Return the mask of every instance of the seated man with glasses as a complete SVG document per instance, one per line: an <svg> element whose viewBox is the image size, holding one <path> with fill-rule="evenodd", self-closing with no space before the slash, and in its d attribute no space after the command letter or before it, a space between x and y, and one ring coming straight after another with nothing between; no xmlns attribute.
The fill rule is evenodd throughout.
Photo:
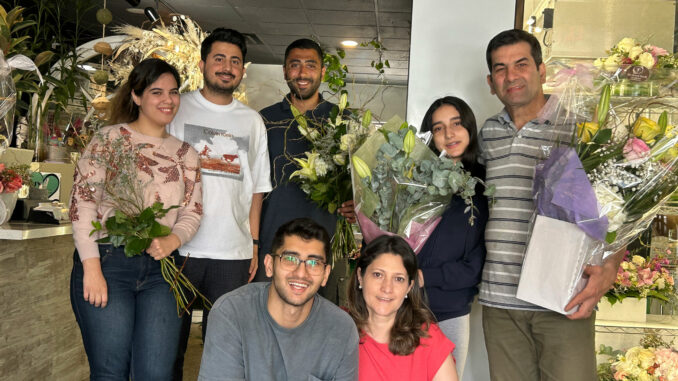
<svg viewBox="0 0 678 381"><path fill-rule="evenodd" d="M254 283L246 285L222 296L213 306L209 317L205 344L199 376L199 380L357 380L358 360L358 334L352 319L343 311L317 294L318 289L327 282L331 266L330 243L329 235L323 227L309 218L299 218L286 223L277 230L272 243L272 254L267 254L264 260L267 276L272 278L271 282Z"/></svg>

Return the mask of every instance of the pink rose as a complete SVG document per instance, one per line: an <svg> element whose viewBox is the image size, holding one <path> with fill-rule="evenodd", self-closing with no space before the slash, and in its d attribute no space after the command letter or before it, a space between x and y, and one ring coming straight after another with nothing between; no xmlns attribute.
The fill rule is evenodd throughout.
<svg viewBox="0 0 678 381"><path fill-rule="evenodd" d="M653 57L669 55L668 51L660 47L655 46L651 45L647 45L644 47L646 51L651 53Z"/></svg>
<svg viewBox="0 0 678 381"><path fill-rule="evenodd" d="M643 284L650 285L652 284L652 274L650 269L648 268L641 269L643 270L638 271L638 276L639 284Z"/></svg>
<svg viewBox="0 0 678 381"><path fill-rule="evenodd" d="M644 141L640 139L633 137L627 141L623 148L623 152L624 158L628 161L633 161L643 159L649 155L650 149Z"/></svg>

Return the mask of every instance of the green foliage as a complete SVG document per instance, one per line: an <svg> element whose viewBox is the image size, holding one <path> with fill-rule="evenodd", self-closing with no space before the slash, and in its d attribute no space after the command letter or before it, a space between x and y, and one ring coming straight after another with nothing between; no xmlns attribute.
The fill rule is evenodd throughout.
<svg viewBox="0 0 678 381"><path fill-rule="evenodd" d="M341 62L341 59L345 58L345 51L341 49L337 49L336 54L325 53L323 61L326 68L325 74L323 79L328 85L331 91L344 93L347 91L342 89L346 86L346 79L348 72L347 66Z"/></svg>
<svg viewBox="0 0 678 381"><path fill-rule="evenodd" d="M390 68L390 64L388 60L383 60L383 52L387 50L383 45L383 43L379 41L375 38L375 39L365 42L360 43L360 47L372 47L378 54L378 59L371 61L371 66L381 74L384 74L386 68Z"/></svg>
<svg viewBox="0 0 678 381"><path fill-rule="evenodd" d="M97 240L97 242L104 243L110 243L115 247L124 246L126 256L131 257L137 255L141 255L143 251L149 247L154 238L166 236L172 232L170 228L157 222L157 220L165 216L170 210L179 207L176 205L166 208L159 202L155 202L152 206L144 209L137 215L128 215L116 209L114 216L109 217L105 222L105 226L108 236ZM94 228L89 235L99 232L103 230L101 223L93 220L92 224Z"/></svg>

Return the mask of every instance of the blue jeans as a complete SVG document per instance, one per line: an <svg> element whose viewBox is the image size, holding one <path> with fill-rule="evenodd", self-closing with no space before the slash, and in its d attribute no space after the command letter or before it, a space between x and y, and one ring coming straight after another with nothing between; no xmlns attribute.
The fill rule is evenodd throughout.
<svg viewBox="0 0 678 381"><path fill-rule="evenodd" d="M74 265L71 277L71 302L75 316L80 328L90 367L90 380L117 380L126 381L130 379L144 381L171 380L173 365L177 353L181 321L177 314L176 302L167 282L162 278L159 262L146 254L129 258L125 256L123 247L115 248L110 245L99 245L102 270L107 283L108 295L108 305L103 308L94 306L83 299L83 268L76 250L74 257ZM172 256L178 257L178 252L174 252Z"/></svg>

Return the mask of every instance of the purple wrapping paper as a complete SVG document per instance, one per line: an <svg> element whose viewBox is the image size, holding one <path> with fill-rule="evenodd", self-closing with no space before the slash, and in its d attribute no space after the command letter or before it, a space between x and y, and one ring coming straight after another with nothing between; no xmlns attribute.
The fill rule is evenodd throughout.
<svg viewBox="0 0 678 381"><path fill-rule="evenodd" d="M533 189L537 211L537 214L564 221L575 223L580 229L593 238L601 241L605 239L608 226L608 221L606 216L599 217L599 206L592 186L574 149L569 147L553 147L548 159L536 166Z"/></svg>

